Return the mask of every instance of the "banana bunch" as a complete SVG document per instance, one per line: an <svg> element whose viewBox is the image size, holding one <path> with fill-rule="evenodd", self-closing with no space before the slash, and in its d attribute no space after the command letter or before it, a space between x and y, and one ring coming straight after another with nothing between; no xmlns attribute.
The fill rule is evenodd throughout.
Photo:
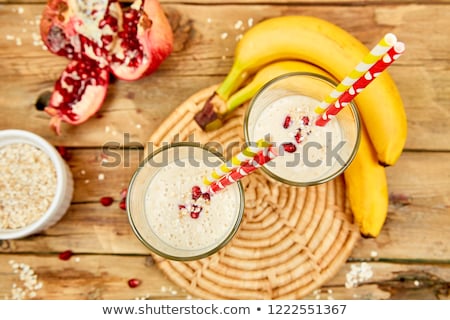
<svg viewBox="0 0 450 320"><path fill-rule="evenodd" d="M228 101L231 95L237 91L245 81L264 66L278 60L301 60L317 66L331 74L335 79L342 80L364 57L369 51L362 43L346 31L339 27L322 19L308 16L282 16L262 21L246 32L236 47L234 65L223 82L212 97L206 102L204 107L195 117L196 122L205 130L212 130L221 125L221 118L231 110ZM407 127L406 116L400 95L394 82L387 72L384 72L354 99L359 108L360 113L376 152L378 160L385 165L393 165L398 159L403 149L406 139Z"/></svg>
<svg viewBox="0 0 450 320"><path fill-rule="evenodd" d="M205 104L203 109L194 117L197 122L204 130L211 130L220 126L225 115L252 98L264 84L277 76L291 72L309 72L321 74L332 79L342 80L363 58L369 51L364 45L344 30L326 21L314 17L302 16L285 16L266 20L256 25L246 33L237 46L235 53L235 60L231 70L224 81ZM403 104L395 84L386 70L354 99L362 120L361 141L356 157L344 173L349 201L354 217L362 235L369 237L378 237L387 216L388 206L388 189L384 165L393 165L400 156L406 139L407 125Z"/></svg>

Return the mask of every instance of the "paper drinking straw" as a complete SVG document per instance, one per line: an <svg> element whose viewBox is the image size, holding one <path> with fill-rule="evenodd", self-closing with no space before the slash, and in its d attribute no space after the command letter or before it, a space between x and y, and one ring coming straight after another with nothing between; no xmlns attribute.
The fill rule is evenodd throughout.
<svg viewBox="0 0 450 320"><path fill-rule="evenodd" d="M203 180L204 185L208 186L215 181L219 179L224 175L228 173L234 168L242 164L242 163L251 159L259 152L264 149L270 146L270 143L264 139L261 139L257 141L256 145L249 145L242 151L233 157L227 162L216 168L207 176L204 177Z"/></svg>
<svg viewBox="0 0 450 320"><path fill-rule="evenodd" d="M365 75L360 78L345 92L341 95L337 101L329 105L327 109L317 118L316 125L323 126L335 115L361 92L365 88L387 68L402 55L405 49L405 45L401 42L397 42L390 50L365 73Z"/></svg>
<svg viewBox="0 0 450 320"><path fill-rule="evenodd" d="M319 114L323 113L328 106L334 102L351 86L374 65L397 41L397 39L395 35L391 33L387 33L380 41L363 59L348 76L341 81L338 85L319 105L315 110L316 113Z"/></svg>
<svg viewBox="0 0 450 320"><path fill-rule="evenodd" d="M228 186L237 181L250 174L259 168L264 164L269 162L279 155L273 146L270 146L265 149L258 152L252 159L242 163L240 166L234 168L228 173L220 178L209 185L207 192L212 195L224 189Z"/></svg>

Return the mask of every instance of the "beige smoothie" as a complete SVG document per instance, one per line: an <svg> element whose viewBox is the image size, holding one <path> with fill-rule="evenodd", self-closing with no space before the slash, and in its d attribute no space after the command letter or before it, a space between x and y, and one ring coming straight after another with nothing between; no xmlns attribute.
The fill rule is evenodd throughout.
<svg viewBox="0 0 450 320"><path fill-rule="evenodd" d="M259 137L266 137L277 146L281 155L265 166L265 168L282 179L299 182L316 181L328 176L336 167L344 164L341 158L332 151L341 150L345 144L341 127L335 118L323 127L315 125L316 114L314 110L318 105L319 101L303 95L287 95L272 102L262 110L258 117L248 123L250 134L255 140Z"/></svg>
<svg viewBox="0 0 450 320"><path fill-rule="evenodd" d="M145 205L148 222L153 231L166 243L176 248L187 250L207 249L222 241L228 234L233 227L237 218L240 202L233 187L208 198L205 193L206 189L199 186L200 178L209 173L210 169L201 162L199 167L187 166L182 168L173 162L161 168L151 181L146 192ZM193 200L192 187L198 187L203 192L197 200Z"/></svg>

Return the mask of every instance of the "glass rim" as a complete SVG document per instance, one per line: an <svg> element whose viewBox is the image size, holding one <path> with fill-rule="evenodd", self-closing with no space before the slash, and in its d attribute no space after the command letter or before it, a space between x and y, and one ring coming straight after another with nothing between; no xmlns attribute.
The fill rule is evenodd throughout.
<svg viewBox="0 0 450 320"><path fill-rule="evenodd" d="M140 162L139 166L134 172L128 185L128 191L126 199L126 204L128 220L133 232L143 245L156 254L164 258L177 261L190 261L205 258L217 252L230 242L231 240L237 232L243 220L245 205L245 201L244 190L241 182L237 181L233 184L236 184L238 188L239 198L239 207L236 221L230 231L222 241L218 242L218 244L206 252L200 254L189 256L178 256L166 253L158 249L146 240L136 226L131 209L131 193L134 183L144 166L148 162L159 153L164 152L170 149L180 147L193 147L202 149L215 155L225 163L226 161L225 157L220 153L213 149L197 142L173 142L171 143L165 144L149 154L145 159Z"/></svg>
<svg viewBox="0 0 450 320"><path fill-rule="evenodd" d="M357 108L353 100L345 107L350 107L355 120L357 134L355 144L349 157L345 164L338 170L332 174L323 178L307 182L298 182L285 179L275 174L264 166L260 169L266 174L275 180L282 183L293 186L302 187L318 185L329 181L337 177L344 172L354 159L359 148L361 137L361 119ZM255 102L260 95L275 83L284 79L296 76L304 76L317 79L328 84L334 89L338 84L337 82L323 75L311 72L289 72L278 76L265 83L252 98L244 114L244 123L243 127L244 131L244 137L245 143L251 142L248 126L249 117Z"/></svg>

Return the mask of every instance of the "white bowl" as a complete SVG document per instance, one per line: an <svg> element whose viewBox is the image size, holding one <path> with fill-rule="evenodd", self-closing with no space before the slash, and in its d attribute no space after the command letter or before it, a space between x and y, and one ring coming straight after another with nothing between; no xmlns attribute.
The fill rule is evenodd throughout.
<svg viewBox="0 0 450 320"><path fill-rule="evenodd" d="M15 229L0 229L0 239L17 239L26 237L40 232L56 224L64 215L70 205L73 193L73 180L71 172L65 161L54 147L40 136L30 132L22 130L0 130L0 147L11 144L18 143L23 143L32 145L41 150L49 156L55 168L57 178L55 195L48 209L39 219L24 227Z"/></svg>

